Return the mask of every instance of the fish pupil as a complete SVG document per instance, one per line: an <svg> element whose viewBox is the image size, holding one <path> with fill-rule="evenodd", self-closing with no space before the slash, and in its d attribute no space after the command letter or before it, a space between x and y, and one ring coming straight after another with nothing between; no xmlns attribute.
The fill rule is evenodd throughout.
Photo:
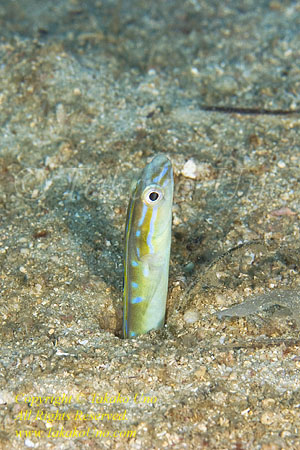
<svg viewBox="0 0 300 450"><path fill-rule="evenodd" d="M156 192L154 191L149 194L149 199L153 202L157 200L159 196L160 195Z"/></svg>

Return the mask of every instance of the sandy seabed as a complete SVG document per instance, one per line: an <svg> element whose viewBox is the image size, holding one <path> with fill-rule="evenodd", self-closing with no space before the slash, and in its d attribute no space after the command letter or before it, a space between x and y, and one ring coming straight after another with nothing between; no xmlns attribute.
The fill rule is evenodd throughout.
<svg viewBox="0 0 300 450"><path fill-rule="evenodd" d="M0 447L4 449L200 449L261 450L300 449L299 247L300 111L300 2L172 1L56 1L11 2L0 6L1 39L0 44L0 258L1 264ZM172 246L166 328L131 340L121 340L123 235L131 182L150 159L160 151L172 159L175 175ZM252 295L245 306L226 315L219 312L243 302Z"/></svg>

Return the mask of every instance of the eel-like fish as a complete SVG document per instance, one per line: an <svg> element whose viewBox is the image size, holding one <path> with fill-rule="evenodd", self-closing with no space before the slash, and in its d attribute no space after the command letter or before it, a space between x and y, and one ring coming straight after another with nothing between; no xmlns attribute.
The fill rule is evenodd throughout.
<svg viewBox="0 0 300 450"><path fill-rule="evenodd" d="M145 167L133 190L128 208L125 235L124 287L123 304L123 338L131 338L163 327L165 318L171 239L172 209L173 195L173 172L171 162L166 156L159 154Z"/></svg>

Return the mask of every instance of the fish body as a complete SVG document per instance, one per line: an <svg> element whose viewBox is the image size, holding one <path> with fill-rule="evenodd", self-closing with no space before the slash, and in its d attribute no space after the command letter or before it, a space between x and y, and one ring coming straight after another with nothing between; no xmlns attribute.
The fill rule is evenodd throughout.
<svg viewBox="0 0 300 450"><path fill-rule="evenodd" d="M173 190L173 172L171 162L166 156L159 154L145 167L133 190L128 208L125 235L124 285L123 304L123 338L129 338L143 334L151 330L162 328L164 324L166 306L171 238Z"/></svg>

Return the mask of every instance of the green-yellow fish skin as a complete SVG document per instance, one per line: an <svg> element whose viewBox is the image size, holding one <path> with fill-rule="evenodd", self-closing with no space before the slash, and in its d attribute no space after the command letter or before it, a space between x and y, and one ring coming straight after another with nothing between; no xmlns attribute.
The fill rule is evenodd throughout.
<svg viewBox="0 0 300 450"><path fill-rule="evenodd" d="M145 167L133 191L128 207L125 236L124 286L123 303L123 338L131 338L163 327L165 318L171 239L173 190L173 172L171 162L166 156L159 154Z"/></svg>

